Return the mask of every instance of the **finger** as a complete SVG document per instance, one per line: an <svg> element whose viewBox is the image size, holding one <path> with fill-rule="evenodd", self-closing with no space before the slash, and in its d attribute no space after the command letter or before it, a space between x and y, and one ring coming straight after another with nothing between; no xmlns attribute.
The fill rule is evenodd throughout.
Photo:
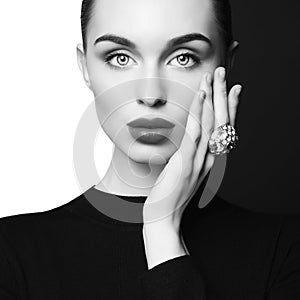
<svg viewBox="0 0 300 300"><path fill-rule="evenodd" d="M213 95L212 84L213 78L211 73L207 73L205 76L206 81L205 79L202 83L201 88L202 89L206 92L206 97L203 104L202 115L201 123L202 133L206 138L210 136L214 127L214 121L215 115L213 107Z"/></svg>
<svg viewBox="0 0 300 300"><path fill-rule="evenodd" d="M205 74L205 79L202 83L201 88L206 91L206 97L203 103L202 115L201 122L201 128L202 130L200 143L199 143L195 160L195 170L199 172L202 167L208 145L208 141L213 131L214 127L214 116L215 114L213 109L212 100L212 74L210 73Z"/></svg>
<svg viewBox="0 0 300 300"><path fill-rule="evenodd" d="M213 91L212 89L213 75L209 72L208 72L204 74L203 79L201 82L200 87L200 89L205 91L206 95L205 102L208 110L208 107L212 112L213 110L213 105L212 100L213 94L212 96Z"/></svg>
<svg viewBox="0 0 300 300"><path fill-rule="evenodd" d="M213 103L215 114L215 128L228 122L229 122L228 103L226 80L226 71L224 67L219 67L215 70L214 74L213 93Z"/></svg>
<svg viewBox="0 0 300 300"><path fill-rule="evenodd" d="M187 121L185 132L180 148L183 152L183 158L187 157L187 159L191 159L195 154L195 148L200 139L201 135L201 131L200 124L202 112L203 102L206 96L205 91L199 89L196 93L191 104Z"/></svg>
<svg viewBox="0 0 300 300"><path fill-rule="evenodd" d="M229 112L230 124L233 126L235 126L236 115L239 102L240 94L241 94L242 86L240 85L234 85L236 86L232 87L229 93L228 100L228 106Z"/></svg>
<svg viewBox="0 0 300 300"><path fill-rule="evenodd" d="M201 170L202 171L198 173L198 186L200 185L208 173L211 169L215 161L216 157L216 156L208 152L207 151L204 161L203 166Z"/></svg>

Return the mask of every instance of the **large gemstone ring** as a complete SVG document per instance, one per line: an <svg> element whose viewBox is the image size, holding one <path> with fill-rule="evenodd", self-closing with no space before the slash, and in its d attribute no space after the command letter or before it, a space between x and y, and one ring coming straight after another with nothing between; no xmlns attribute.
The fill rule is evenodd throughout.
<svg viewBox="0 0 300 300"><path fill-rule="evenodd" d="M229 152L236 147L236 144L238 140L238 137L236 131L234 127L228 123L227 123L220 126L216 129L214 131L212 134L208 143L209 148L209 152L215 155L221 155Z"/></svg>

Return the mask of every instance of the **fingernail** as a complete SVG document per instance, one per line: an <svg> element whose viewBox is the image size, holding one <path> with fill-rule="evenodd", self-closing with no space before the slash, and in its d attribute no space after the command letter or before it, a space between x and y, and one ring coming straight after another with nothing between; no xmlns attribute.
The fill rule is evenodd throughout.
<svg viewBox="0 0 300 300"><path fill-rule="evenodd" d="M223 67L219 69L219 79L222 81L224 81L226 73L225 68L224 69Z"/></svg>
<svg viewBox="0 0 300 300"><path fill-rule="evenodd" d="M210 73L207 73L206 78L206 82L209 84L211 84L212 81L212 77Z"/></svg>

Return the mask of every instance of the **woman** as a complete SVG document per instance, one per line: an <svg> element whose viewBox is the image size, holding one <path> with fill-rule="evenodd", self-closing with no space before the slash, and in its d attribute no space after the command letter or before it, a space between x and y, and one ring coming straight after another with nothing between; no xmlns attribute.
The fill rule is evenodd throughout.
<svg viewBox="0 0 300 300"><path fill-rule="evenodd" d="M83 45L77 46L78 62L86 83L94 94L97 113L102 127L116 146L111 164L102 181L68 203L49 211L2 218L0 226L0 299L248 299L300 299L300 243L299 220L294 216L258 214L228 203L216 196L201 210L197 207L205 182L217 155L228 154L238 140L234 127L241 86L236 84L227 94L226 75L230 71L238 44L232 37L229 4L224 0L170 0L162 1L84 0L82 6L82 23Z"/></svg>

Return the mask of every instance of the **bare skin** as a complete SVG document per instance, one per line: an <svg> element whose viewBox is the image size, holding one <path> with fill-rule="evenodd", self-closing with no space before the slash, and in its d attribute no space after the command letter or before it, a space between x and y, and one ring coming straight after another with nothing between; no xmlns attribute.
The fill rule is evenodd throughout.
<svg viewBox="0 0 300 300"><path fill-rule="evenodd" d="M84 51L82 45L77 46L78 63L85 82L96 98L111 88L121 86L123 82L151 78L162 78L181 83L198 92L195 97L174 98L174 90L162 82L144 80L145 86L137 85L131 102L125 105L111 101L97 101L98 110L111 118L100 120L103 129L115 145L112 162L106 174L96 188L112 194L135 196L147 196L143 211L144 221L143 232L145 251L149 269L165 261L188 253L179 230L180 220L185 209L194 192L214 164L214 156L208 153L208 138L213 129L228 121L234 126L239 96L240 85L233 86L227 96L225 79L220 80L217 72L225 67L228 74L232 66L234 55L239 44L235 40L227 48L223 43L214 16L214 11L210 0L134 0L130 1L116 0L97 0L87 35L87 52ZM135 142L126 130L116 138L116 134L131 119L150 114L159 114L168 117L172 116L178 122L170 138L177 143L167 143L163 145L147 145ZM108 34L113 34L131 41L137 47L127 46L110 41L105 41L95 44L97 38ZM171 47L170 41L195 32L207 38L190 40ZM158 155L162 158L163 164L158 161L152 164L152 158ZM200 90L205 92L205 100L200 98ZM206 74L210 74L211 78L206 82ZM162 105L161 99L166 100Z"/></svg>
<svg viewBox="0 0 300 300"><path fill-rule="evenodd" d="M208 72L201 80L199 93L196 94L191 106L185 134L181 146L169 161L165 168L158 178L145 203L143 214L144 218L143 234L147 256L148 268L150 269L167 260L184 255L189 254L187 250L180 232L180 223L184 210L195 192L213 165L215 160L215 156L208 152L208 138L216 127L229 122L233 127L235 124L236 115L241 89L241 85L235 85L227 96L225 73L225 68L219 66L214 73L214 79L212 85L212 75Z"/></svg>

